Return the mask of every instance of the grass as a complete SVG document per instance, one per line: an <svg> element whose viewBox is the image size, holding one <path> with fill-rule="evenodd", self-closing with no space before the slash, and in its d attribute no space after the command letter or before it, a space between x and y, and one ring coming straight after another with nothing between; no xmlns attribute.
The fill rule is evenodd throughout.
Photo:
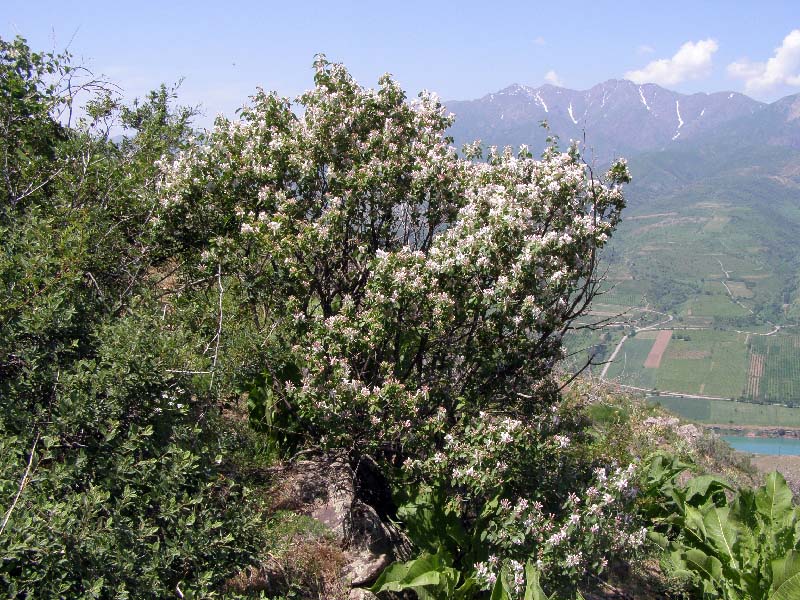
<svg viewBox="0 0 800 600"><path fill-rule="evenodd" d="M707 424L800 427L800 408L790 408L782 406L756 404L744 402L698 399L674 397L656 397L650 396L647 401L652 404L659 404L664 408L684 418L701 423Z"/></svg>
<svg viewBox="0 0 800 600"><path fill-rule="evenodd" d="M730 297L725 293L715 294L705 294L705 293L692 298L684 304L683 314L688 315L718 317L735 317L746 316L750 313L746 309L732 301ZM724 292L723 286L719 284L720 289Z"/></svg>
<svg viewBox="0 0 800 600"><path fill-rule="evenodd" d="M733 332L706 330L693 331L676 331L662 358L659 369L644 368L644 363L654 343L653 332L642 332L626 341L607 373L607 379L615 379L624 384L645 388L684 393L737 398L741 396L745 387L748 361L748 355L745 343L746 335Z"/></svg>
<svg viewBox="0 0 800 600"><path fill-rule="evenodd" d="M745 343L746 335L724 331L702 330L704 331L676 332L662 359L657 378L658 389L687 393L715 396L738 397L742 394L745 386L748 363L748 355Z"/></svg>
<svg viewBox="0 0 800 600"><path fill-rule="evenodd" d="M637 337L628 338L607 372L607 378L617 380L624 384L647 388L654 388L656 383L655 376L657 369L644 369L644 362L653 344L654 339L645 339Z"/></svg>

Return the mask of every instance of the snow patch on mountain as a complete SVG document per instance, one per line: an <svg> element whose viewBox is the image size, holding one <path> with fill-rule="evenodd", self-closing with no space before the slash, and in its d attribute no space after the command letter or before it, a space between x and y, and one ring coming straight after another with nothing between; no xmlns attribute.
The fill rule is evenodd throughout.
<svg viewBox="0 0 800 600"><path fill-rule="evenodd" d="M683 119L682 119L680 111L679 100L676 100L676 112L678 120L678 126L675 134L672 138L673 141L677 139L680 135L680 130L684 123Z"/></svg>
<svg viewBox="0 0 800 600"><path fill-rule="evenodd" d="M570 118L574 124L578 125L578 121L575 118L573 114L573 107L571 102L570 102L568 107L568 111Z"/></svg>
<svg viewBox="0 0 800 600"><path fill-rule="evenodd" d="M548 113L549 112L548 107L544 100L542 98L539 92L537 91L534 97L541 105L546 113Z"/></svg>
<svg viewBox="0 0 800 600"><path fill-rule="evenodd" d="M648 104L644 94L641 85L638 89L640 98L642 103L648 111L648 112L652 110L651 109Z"/></svg>

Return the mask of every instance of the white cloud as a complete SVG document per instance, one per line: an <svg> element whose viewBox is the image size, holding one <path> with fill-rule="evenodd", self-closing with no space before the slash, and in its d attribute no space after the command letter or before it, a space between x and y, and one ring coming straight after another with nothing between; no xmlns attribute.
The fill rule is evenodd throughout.
<svg viewBox="0 0 800 600"><path fill-rule="evenodd" d="M655 51L653 47L649 45L645 44L638 46L637 50L637 54L643 55L647 54L651 54Z"/></svg>
<svg viewBox="0 0 800 600"><path fill-rule="evenodd" d="M743 79L745 83L745 91L752 92L766 91L781 85L800 86L800 29L795 29L785 37L780 47L776 48L773 56L766 62L755 62L745 59L732 63L727 68L728 74L733 77Z"/></svg>
<svg viewBox="0 0 800 600"><path fill-rule="evenodd" d="M554 70L550 70L545 74L544 79L547 82L555 86L563 87L563 83L559 76Z"/></svg>
<svg viewBox="0 0 800 600"><path fill-rule="evenodd" d="M718 44L713 38L694 42L685 42L672 58L654 60L641 69L625 73L625 78L639 84L648 83L655 83L663 85L673 85L686 80L701 78L709 74L712 66L712 56L718 49Z"/></svg>
<svg viewBox="0 0 800 600"><path fill-rule="evenodd" d="M536 36L538 37L534 38L533 43L538 46L543 46L547 43L545 39L541 36Z"/></svg>

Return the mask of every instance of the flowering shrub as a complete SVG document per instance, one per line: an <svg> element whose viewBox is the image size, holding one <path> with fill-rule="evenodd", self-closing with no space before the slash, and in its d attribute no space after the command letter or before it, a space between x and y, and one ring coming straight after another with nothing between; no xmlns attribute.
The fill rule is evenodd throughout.
<svg viewBox="0 0 800 600"><path fill-rule="evenodd" d="M525 566L531 562L543 579L564 589L583 578L587 572L600 573L607 569L609 558L621 557L632 558L642 546L646 532L632 515L638 476L634 466L590 469L577 447L586 446L577 421L554 405L544 413L525 420L482 413L462 430L446 434L444 447L425 460L407 460L404 466L408 481L434 481L429 487L424 485L401 507L399 515L406 524L415 542L432 552L441 544L459 559L465 586L474 581L476 589L490 590L499 583L507 585L509 597L521 597L526 585Z"/></svg>
<svg viewBox="0 0 800 600"><path fill-rule="evenodd" d="M480 568L482 585L502 566L539 558L545 574L574 576L590 565L601 569L602 548L637 545L619 512L628 491L623 470L595 483L596 496L581 499L566 492L586 488L590 476L570 454L573 439L549 408L559 397L550 375L562 355L562 337L596 294L597 254L618 222L624 202L620 186L630 180L624 161L617 162L601 180L582 162L576 144L563 152L553 143L538 161L523 147L517 153L491 148L483 162L479 145L468 146L460 158L445 132L452 122L435 96L424 92L412 103L388 75L376 91L360 87L343 67L320 58L316 62L315 88L299 97L297 109L286 99L259 91L235 122L221 117L205 140L162 161L161 204L157 229L184 259L186 279L213 281L214 273L237 279L264 338L257 341L263 371L249 388L252 421L307 446L347 451L354 464L368 454L383 464L388 473L452 495L447 509L465 535L483 535L480 556L455 556L461 567ZM489 549L499 558L489 564ZM391 471L404 464L403 476Z"/></svg>
<svg viewBox="0 0 800 600"><path fill-rule="evenodd" d="M300 96L297 114L288 100L259 91L238 122L220 118L207 140L163 163L160 226L196 271L212 275L217 268L243 281L255 317L268 324L267 364L270 408L290 416L297 430L322 446L403 457L423 453L464 413L495 406L514 415L526 403L519 397L546 379L561 354L561 336L592 297L596 283L596 253L616 225L624 202L619 186L630 178L623 162L613 165L604 184L587 171L575 147L564 153L552 147L537 161L524 148L516 155L491 149L486 163L459 158L444 132L452 122L434 95L424 93L411 104L391 77L382 77L378 90L361 89L343 67L318 58L314 89Z"/></svg>

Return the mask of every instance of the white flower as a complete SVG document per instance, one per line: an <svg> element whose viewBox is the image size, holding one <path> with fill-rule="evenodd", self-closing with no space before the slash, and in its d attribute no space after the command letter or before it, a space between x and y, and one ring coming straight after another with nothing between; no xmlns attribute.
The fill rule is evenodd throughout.
<svg viewBox="0 0 800 600"><path fill-rule="evenodd" d="M576 552L578 553L568 554L565 560L566 565L570 567L574 567L579 565L581 561L581 552Z"/></svg>

